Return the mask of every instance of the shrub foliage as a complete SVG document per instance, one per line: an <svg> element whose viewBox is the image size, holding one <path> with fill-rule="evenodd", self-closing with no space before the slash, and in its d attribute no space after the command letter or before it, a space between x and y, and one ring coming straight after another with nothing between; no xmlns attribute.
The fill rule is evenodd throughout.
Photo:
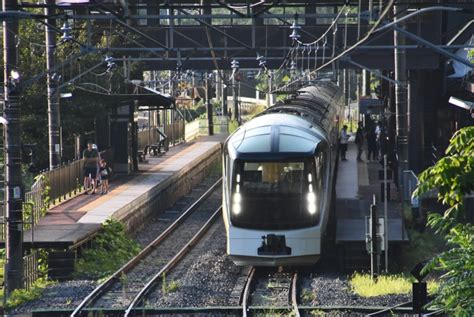
<svg viewBox="0 0 474 317"><path fill-rule="evenodd" d="M437 233L445 234L445 238L451 249L436 256L424 267L424 272L437 271L443 272L442 283L432 304L441 307L447 314L461 316L474 316L474 226L467 219L467 214L464 207L464 198L474 190L474 126L460 129L452 138L446 152L446 156L440 160L433 166L424 171L420 176L420 183L414 195L420 196L434 189L438 192L438 200L447 207L443 214L431 213L428 218L428 225L435 229Z"/></svg>
<svg viewBox="0 0 474 317"><path fill-rule="evenodd" d="M93 247L84 251L81 259L77 262L75 276L80 277L91 278L96 279L104 277L113 273L131 258L137 254L140 250L139 245L134 241L126 236L123 224L115 220L107 220L103 225L102 230L94 240Z"/></svg>

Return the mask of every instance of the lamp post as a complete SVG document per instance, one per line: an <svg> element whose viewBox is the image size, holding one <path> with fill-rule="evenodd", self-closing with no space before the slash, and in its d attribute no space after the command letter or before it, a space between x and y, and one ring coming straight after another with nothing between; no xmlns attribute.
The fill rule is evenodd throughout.
<svg viewBox="0 0 474 317"><path fill-rule="evenodd" d="M23 224L22 219L22 202L23 195L21 165L21 134L20 113L19 94L16 85L20 75L14 70L18 63L16 41L16 34L18 34L18 19L3 20L3 45L4 79L4 119L2 123L4 127L5 165L5 216L7 223L5 244L6 246L6 258L7 262L5 275L6 287L6 295L10 294L13 290L21 288L23 283L23 259L22 236ZM4 0L2 7L3 11L13 11L18 10L17 0Z"/></svg>
<svg viewBox="0 0 474 317"><path fill-rule="evenodd" d="M236 78L239 68L239 62L236 60L232 60L231 63L231 67L233 71L232 74L232 88L234 111L233 109L232 119L236 121L238 121L239 115L239 111L238 104L236 96L237 96L237 91ZM239 124L240 126L240 121Z"/></svg>

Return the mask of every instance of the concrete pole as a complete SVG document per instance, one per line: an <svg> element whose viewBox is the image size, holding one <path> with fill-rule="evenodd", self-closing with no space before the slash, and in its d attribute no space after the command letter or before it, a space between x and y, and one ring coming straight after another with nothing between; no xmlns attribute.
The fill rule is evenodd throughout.
<svg viewBox="0 0 474 317"><path fill-rule="evenodd" d="M270 69L268 72L268 95L267 104L267 108L272 106L273 104L272 85L273 87L273 73Z"/></svg>
<svg viewBox="0 0 474 317"><path fill-rule="evenodd" d="M403 85L395 85L396 119L396 138L397 152L399 160L398 165L398 174L400 177L399 181L401 197L403 202L403 171L409 169L408 158L408 119L407 112L408 108L407 89L403 87L407 82L406 57L406 50L401 48L395 48L394 51L395 79L402 84ZM405 37L401 33L394 30L394 44L396 47L405 45ZM395 19L400 18L397 14L403 11L407 7L402 5L394 5L394 15ZM402 23L399 28L404 28L404 24Z"/></svg>
<svg viewBox="0 0 474 317"><path fill-rule="evenodd" d="M225 117L229 116L228 115L228 107L227 102L228 94L227 87L228 89L227 82L228 81L223 81L222 88L222 115ZM224 72L223 71L223 76L225 76Z"/></svg>
<svg viewBox="0 0 474 317"><path fill-rule="evenodd" d="M369 96L371 95L370 86L370 72L366 70L362 70L362 96Z"/></svg>
<svg viewBox="0 0 474 317"><path fill-rule="evenodd" d="M206 97L207 107L208 127L208 133L211 137L214 133L213 124L213 106L211 102L212 90L211 92L212 87L211 80L212 73L206 73L206 79L205 77L206 87Z"/></svg>
<svg viewBox="0 0 474 317"><path fill-rule="evenodd" d="M61 164L60 145L60 110L59 97L56 79L52 78L54 74L48 71L53 68L55 64L54 55L56 44L56 34L50 26L45 25L45 31L46 37L45 41L46 45L46 69L48 72L47 77L47 90L48 112L48 123L49 157L49 167L51 171L53 169ZM45 0L46 7L45 7L44 12L47 17L54 16L55 10L53 7L55 4L55 0ZM56 24L55 19L50 18L46 18L45 22L50 25L54 26Z"/></svg>
<svg viewBox="0 0 474 317"><path fill-rule="evenodd" d="M6 295L8 296L12 291L23 287L23 257L22 234L23 226L22 215L23 189L22 184L21 161L21 126L20 122L21 114L21 108L19 102L19 93L15 85L14 81L20 78L14 78L11 71L17 71L18 61L17 59L16 34L18 34L18 20L14 19L3 20L3 42L4 74L4 117L8 122L4 125L5 165L5 216L7 221L6 236L6 258L7 262L5 275L6 285ZM3 0L2 11L15 11L19 9L16 0Z"/></svg>
<svg viewBox="0 0 474 317"><path fill-rule="evenodd" d="M232 120L238 121L239 115L238 116L239 111L237 97L237 84L235 78L235 74L233 74L232 77L232 84L233 102L233 106Z"/></svg>

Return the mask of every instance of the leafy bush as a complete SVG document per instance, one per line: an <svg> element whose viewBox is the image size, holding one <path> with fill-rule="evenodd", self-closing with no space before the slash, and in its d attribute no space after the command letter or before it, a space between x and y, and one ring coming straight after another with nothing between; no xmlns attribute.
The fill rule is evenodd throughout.
<svg viewBox="0 0 474 317"><path fill-rule="evenodd" d="M84 251L81 259L77 262L75 276L80 277L92 278L96 279L104 277L113 273L131 258L137 254L140 250L140 246L134 241L126 236L123 224L115 220L108 220L102 225L102 230L93 241L93 247Z"/></svg>
<svg viewBox="0 0 474 317"><path fill-rule="evenodd" d="M441 307L448 315L469 316L474 316L474 226L468 222L464 208L464 197L468 195L474 191L474 127L470 126L457 131L450 141L450 144L446 151L446 156L441 159L433 166L424 171L419 178L421 182L413 195L420 196L434 189L438 191L438 201L447 207L443 214L431 213L428 218L428 225L438 233L445 234L445 238L451 249L440 254L432 259L424 268L422 272L439 271L446 273L441 277L442 283L435 299L431 304Z"/></svg>

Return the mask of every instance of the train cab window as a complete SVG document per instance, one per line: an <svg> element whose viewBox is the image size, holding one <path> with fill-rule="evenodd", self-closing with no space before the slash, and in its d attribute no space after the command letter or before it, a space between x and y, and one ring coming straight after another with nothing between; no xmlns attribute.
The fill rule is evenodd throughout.
<svg viewBox="0 0 474 317"><path fill-rule="evenodd" d="M282 229L307 227L315 224L319 216L314 212L308 212L308 198L309 184L308 173L312 182L314 178L314 162L309 159L302 161L274 162L244 162L237 160L235 164L235 169L231 208L231 220L235 226L253 228Z"/></svg>
<svg viewBox="0 0 474 317"><path fill-rule="evenodd" d="M261 162L257 163L249 162L245 162L243 166L243 175L241 183L242 192L253 193L259 192L264 193L301 193L303 186L302 186L304 171L304 164L299 162Z"/></svg>

